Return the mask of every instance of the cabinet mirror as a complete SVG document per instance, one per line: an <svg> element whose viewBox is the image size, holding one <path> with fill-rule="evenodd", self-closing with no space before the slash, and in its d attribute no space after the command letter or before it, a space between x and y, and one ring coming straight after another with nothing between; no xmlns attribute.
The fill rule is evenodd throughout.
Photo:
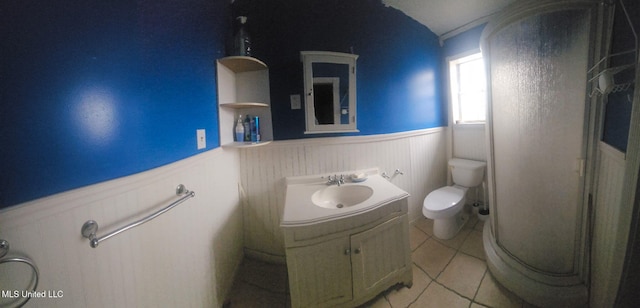
<svg viewBox="0 0 640 308"><path fill-rule="evenodd" d="M344 53L320 51L301 51L304 75L304 95L306 115L306 129L305 134L324 133L357 132L356 118L356 65L357 55Z"/></svg>

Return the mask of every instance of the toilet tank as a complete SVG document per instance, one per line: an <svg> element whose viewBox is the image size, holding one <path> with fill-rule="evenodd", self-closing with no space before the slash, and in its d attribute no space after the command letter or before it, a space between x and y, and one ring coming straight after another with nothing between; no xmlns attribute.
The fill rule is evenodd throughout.
<svg viewBox="0 0 640 308"><path fill-rule="evenodd" d="M453 181L456 184L466 187L473 187L477 186L481 184L484 178L484 173L486 166L485 162L463 159L455 158L449 159L449 165L451 169Z"/></svg>

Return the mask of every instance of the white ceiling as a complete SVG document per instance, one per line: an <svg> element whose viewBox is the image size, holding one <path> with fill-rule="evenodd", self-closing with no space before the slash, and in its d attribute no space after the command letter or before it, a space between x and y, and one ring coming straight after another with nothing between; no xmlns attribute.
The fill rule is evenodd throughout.
<svg viewBox="0 0 640 308"><path fill-rule="evenodd" d="M424 25L437 35L440 36L467 24L488 16L500 10L516 0L381 0L384 4L397 9Z"/></svg>

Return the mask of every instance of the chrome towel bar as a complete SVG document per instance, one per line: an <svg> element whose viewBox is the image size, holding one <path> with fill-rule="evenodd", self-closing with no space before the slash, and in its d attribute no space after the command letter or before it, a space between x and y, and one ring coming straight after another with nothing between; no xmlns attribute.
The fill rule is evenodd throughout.
<svg viewBox="0 0 640 308"><path fill-rule="evenodd" d="M97 222L93 220L89 220L84 223L81 229L82 236L90 240L90 245L92 248L96 248L100 242L135 227L147 222L161 215L190 198L195 196L195 192L187 190L184 185L181 184L176 187L176 195L179 196L184 195L179 199L162 209L148 216L129 224L100 237L97 236L98 226Z"/></svg>

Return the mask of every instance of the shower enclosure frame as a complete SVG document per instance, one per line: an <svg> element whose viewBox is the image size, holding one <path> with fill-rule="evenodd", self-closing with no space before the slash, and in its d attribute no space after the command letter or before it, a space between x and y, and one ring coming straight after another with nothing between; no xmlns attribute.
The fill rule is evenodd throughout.
<svg viewBox="0 0 640 308"><path fill-rule="evenodd" d="M483 239L488 266L493 276L503 285L527 301L540 306L563 306L582 305L588 302L589 268L589 227L590 214L589 207L595 161L595 143L598 139L595 133L599 131L598 111L594 98L587 97L592 85L587 83L586 71L592 65L607 51L609 33L604 25L610 24L610 6L602 1L588 0L566 0L564 1L542 1L534 3L530 1L520 1L510 6L494 17L484 29L481 40L481 44L487 72L487 132L486 137L488 155L487 160L488 181L489 185L488 193L491 212L491 223L485 224ZM589 49L585 71L586 91L582 131L582 151L583 171L580 178L576 218L572 271L559 273L543 270L530 265L507 250L501 243L497 225L500 221L500 211L496 203L496 165L494 147L494 140L491 63L490 40L501 31L509 26L533 16L572 9L583 9L588 12L590 32L588 45Z"/></svg>

